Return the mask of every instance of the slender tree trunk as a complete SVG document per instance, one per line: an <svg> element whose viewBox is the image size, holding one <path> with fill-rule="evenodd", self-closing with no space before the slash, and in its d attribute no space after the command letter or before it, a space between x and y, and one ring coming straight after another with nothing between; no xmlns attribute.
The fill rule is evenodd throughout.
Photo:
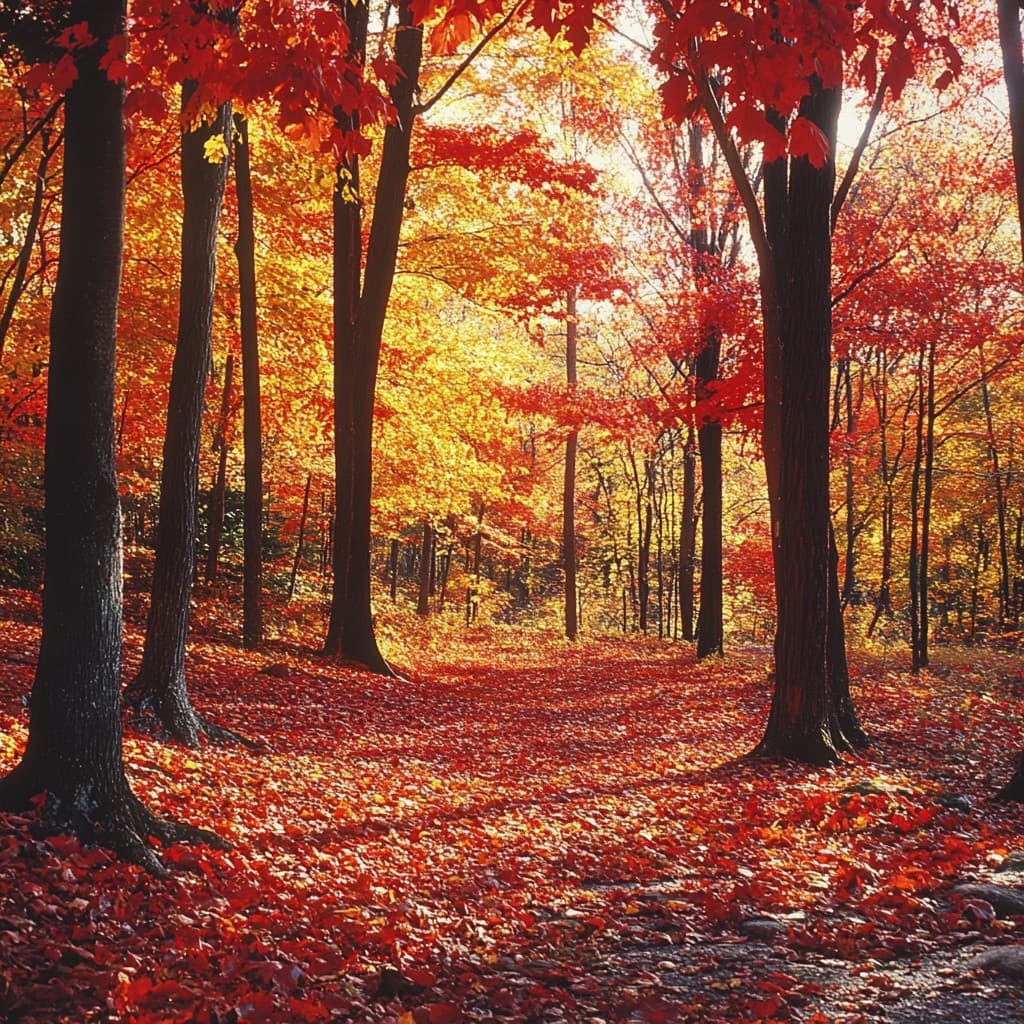
<svg viewBox="0 0 1024 1024"><path fill-rule="evenodd" d="M417 614L422 617L428 616L430 611L429 602L430 595L434 546L434 532L429 522L425 520L423 531L420 555L419 580Z"/></svg>
<svg viewBox="0 0 1024 1024"><path fill-rule="evenodd" d="M921 543L919 584L920 590L920 614L919 637L922 667L929 665L929 606L930 598L929 567L932 505L934 486L934 442L936 415L935 388L936 342L929 341L926 393L922 508L921 517Z"/></svg>
<svg viewBox="0 0 1024 1024"><path fill-rule="evenodd" d="M923 601L921 581L920 520L920 501L921 479L924 455L924 444L926 405L926 388L924 380L925 366L925 350L921 349L917 370L917 389L918 402L914 457L911 477L910 500L910 537L908 569L910 600L912 672L927 666L927 651L923 649L921 635L922 607ZM925 618L928 611L924 608Z"/></svg>
<svg viewBox="0 0 1024 1024"><path fill-rule="evenodd" d="M397 603L398 585L398 566L400 545L398 538L393 538L390 543L390 547L388 564L389 594L392 603Z"/></svg>
<svg viewBox="0 0 1024 1024"><path fill-rule="evenodd" d="M238 211L238 234L235 245L239 276L240 320L243 390L244 501L243 522L243 645L248 650L258 649L263 639L262 554L263 510L263 466L255 247L254 211L251 175L248 121L240 115L234 115L234 167L236 196Z"/></svg>
<svg viewBox="0 0 1024 1024"><path fill-rule="evenodd" d="M234 371L234 357L229 352L226 362L219 421L212 448L218 455L217 471L211 492L208 509L207 554L205 575L207 584L214 584L217 578L225 515L226 487L226 475L228 448L226 439L231 406L231 393Z"/></svg>
<svg viewBox="0 0 1024 1024"><path fill-rule="evenodd" d="M700 602L697 630L697 660L723 652L722 498L722 428L718 419L705 417L698 429L698 441L700 453L702 492ZM720 340L717 330L711 328L704 340L704 346L694 362L698 401L710 398L709 386L718 376Z"/></svg>
<svg viewBox="0 0 1024 1024"><path fill-rule="evenodd" d="M125 32L124 0L72 0L72 21L87 21L96 44L73 51L79 75L67 94L60 258L50 320L51 337L45 467L46 570L39 658L32 692L29 740L21 763L0 782L0 808L26 810L35 794L46 793L43 815L52 825L104 843L157 875L166 873L150 842L205 841L224 845L212 834L155 818L132 793L124 772L119 701L122 615L121 526L114 448L115 335L123 248L125 166L123 87L110 81L98 65L111 39Z"/></svg>
<svg viewBox="0 0 1024 1024"><path fill-rule="evenodd" d="M574 428L567 436L563 488L562 546L564 577L564 605L565 637L571 641L576 641L578 634L577 599L577 555L575 513L575 486L578 431ZM566 376L570 393L574 392L577 382L577 341L578 331L576 305L577 301L577 290L574 284L566 292Z"/></svg>
<svg viewBox="0 0 1024 1024"><path fill-rule="evenodd" d="M291 601L294 597L305 538L311 488L312 474L308 472L305 486L296 547L287 595L287 600Z"/></svg>
<svg viewBox="0 0 1024 1024"><path fill-rule="evenodd" d="M846 638L838 571L838 553L833 526L829 521L829 596L826 657L832 718L831 729L835 745L839 749L850 751L867 748L871 743L862 726L854 705L850 688L850 679L846 653Z"/></svg>
<svg viewBox="0 0 1024 1024"><path fill-rule="evenodd" d="M203 720L193 708L187 690L184 667L197 541L196 516L201 425L207 374L210 361L216 266L217 232L228 167L226 161L212 163L205 157L204 144L218 134L228 142L231 122L229 104L219 107L213 125L202 125L183 135L181 167L184 208L181 251L181 277L178 332L172 371L164 445L155 564L141 671L124 694L127 705L154 714L168 734L186 745L197 746L201 736L219 740L239 738ZM182 87L183 108L196 91L196 83L188 80Z"/></svg>
<svg viewBox="0 0 1024 1024"><path fill-rule="evenodd" d="M1013 617L1007 524L1007 505L999 452L996 442L995 430L990 393L984 367L982 365L981 392L986 424L986 441L991 467L991 473L996 501L997 525L999 544L999 587L1000 603L999 618L1001 630L1005 630Z"/></svg>
<svg viewBox="0 0 1024 1024"><path fill-rule="evenodd" d="M60 136L55 143L50 141L50 133L44 128L41 132L41 151L35 177L33 196L24 238L18 252L13 277L0 316L0 363L17 304L25 290L32 253L35 247L43 215L47 172L50 161L60 144Z"/></svg>
<svg viewBox="0 0 1024 1024"><path fill-rule="evenodd" d="M694 575L696 556L696 456L693 425L688 428L688 434L684 454L682 523L680 533L679 578L679 606L682 625L682 638L687 641L694 641Z"/></svg>

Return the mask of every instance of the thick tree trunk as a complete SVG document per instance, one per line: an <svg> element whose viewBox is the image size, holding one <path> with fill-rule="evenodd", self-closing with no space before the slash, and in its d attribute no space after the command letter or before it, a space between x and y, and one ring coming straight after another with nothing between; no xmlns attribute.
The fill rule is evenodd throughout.
<svg viewBox="0 0 1024 1024"><path fill-rule="evenodd" d="M697 660L723 652L722 485L722 430L720 421L706 417L698 427L698 442L700 454L702 497L700 602L697 629ZM713 329L708 332L694 365L698 401L709 398L709 384L718 377L720 341L717 331Z"/></svg>
<svg viewBox="0 0 1024 1024"><path fill-rule="evenodd" d="M1011 134L1022 257L1024 257L1024 60L1022 56L1021 15L1019 0L997 0L998 21L1004 73L1009 103ZM1022 753L1014 776L1004 789L998 794L998 798L1006 800L1024 800L1024 753Z"/></svg>
<svg viewBox="0 0 1024 1024"><path fill-rule="evenodd" d="M380 350L389 299L393 283L405 201L414 113L413 108L422 54L422 27L413 24L413 13L408 3L401 3L398 12L398 29L395 41L395 62L403 74L389 90L397 118L385 131L366 258L366 266L358 318L358 341L351 380L353 391L354 460L347 598L344 621L342 656L381 674L394 674L379 651L372 621L370 555L372 480L372 441L374 402Z"/></svg>
<svg viewBox="0 0 1024 1024"><path fill-rule="evenodd" d="M791 160L787 176L780 160L766 170L766 224L774 255L779 319L778 350L778 391L777 458L777 491L773 503L777 617L775 645L776 680L770 717L757 753L825 764L837 759L827 653L829 602L829 393L831 342L831 206L835 169L832 153L823 167L815 169L805 157ZM841 91L813 85L813 91L801 104L801 114L818 126L834 146Z"/></svg>
<svg viewBox="0 0 1024 1024"><path fill-rule="evenodd" d="M388 303L393 282L404 207L416 91L422 52L422 29L414 24L408 3L400 6L395 44L395 60L403 75L389 90L397 119L386 128L367 248L363 285L359 291L360 243L358 200L347 201L346 186L358 189L358 161L352 157L347 176L335 196L335 387L337 496L334 591L325 653L357 662L379 674L394 675L379 649L374 632L371 601L370 540L373 412L379 356ZM361 19L353 32L353 45L365 49L365 3L350 5L351 19ZM338 209L352 205L356 212Z"/></svg>
<svg viewBox="0 0 1024 1024"><path fill-rule="evenodd" d="M564 606L565 637L571 641L576 641L578 634L577 597L577 555L575 513L575 486L578 431L573 428L567 436L563 486L562 546L564 579ZM574 284L566 293L566 380L571 393L577 384L577 315L576 310L577 290Z"/></svg>
<svg viewBox="0 0 1024 1024"><path fill-rule="evenodd" d="M355 433L352 378L356 356L362 265L362 217L360 167L358 155L350 154L344 158L338 170L332 202L333 258L333 362L335 503L331 550L332 586L329 622L323 650L329 657L342 658L344 646L345 614L349 591L349 558L352 547ZM365 60L368 13L366 0L338 3L351 35L347 57L351 68L361 67ZM360 129L359 113L338 112L338 122L343 131L357 133Z"/></svg>
<svg viewBox="0 0 1024 1024"><path fill-rule="evenodd" d="M201 424L210 354L216 268L217 231L228 167L226 161L212 163L205 158L204 143L217 134L228 141L231 121L229 104L219 107L213 124L187 132L182 139L182 188L184 200L178 333L172 369L164 446L155 563L143 658L139 674L126 691L125 704L153 714L170 737L195 747L202 736L220 740L238 737L203 720L194 710L187 691L184 663L196 553L196 515ZM185 106L196 90L196 82L184 83L181 103Z"/></svg>
<svg viewBox="0 0 1024 1024"><path fill-rule="evenodd" d="M40 653L31 699L30 737L21 763L0 782L0 807L24 809L36 794L46 793L44 817L57 827L103 843L156 874L166 873L149 840L221 842L211 834L157 819L132 794L123 769L119 699L122 613L121 527L114 447L114 386L116 321L123 246L125 160L122 86L111 82L98 64L111 38L125 32L125 3L74 0L71 15L75 22L87 21L97 44L74 52L79 74L67 97L61 249L50 323L51 337L45 467L46 571Z"/></svg>
<svg viewBox="0 0 1024 1024"><path fill-rule="evenodd" d="M243 645L248 650L258 649L263 639L262 559L263 504L263 467L255 248L254 213L249 148L248 121L237 114L234 119L234 172L239 225L235 248L239 277L240 320L243 390L244 501L243 550Z"/></svg>
<svg viewBox="0 0 1024 1024"><path fill-rule="evenodd" d="M1024 256L1024 60L1022 56L1021 11L1019 0L997 0L998 25L1005 82L1009 101L1009 115L1022 253Z"/></svg>

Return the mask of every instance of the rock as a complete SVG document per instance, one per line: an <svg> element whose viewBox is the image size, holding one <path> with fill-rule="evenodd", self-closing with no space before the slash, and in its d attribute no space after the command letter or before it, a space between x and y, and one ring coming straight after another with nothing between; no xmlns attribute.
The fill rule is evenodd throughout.
<svg viewBox="0 0 1024 1024"><path fill-rule="evenodd" d="M973 803L970 797L964 794L948 792L941 792L934 795L932 799L934 803L947 809L959 811L966 813L973 809Z"/></svg>
<svg viewBox="0 0 1024 1024"><path fill-rule="evenodd" d="M974 970L980 969L993 970L1017 981L1024 983L1024 946L1003 946L990 949L971 959L968 963L968 967Z"/></svg>
<svg viewBox="0 0 1024 1024"><path fill-rule="evenodd" d="M840 798L849 798L855 795L878 795L911 797L915 794L908 788L895 785L881 779L874 779L851 784L843 789L840 794Z"/></svg>
<svg viewBox="0 0 1024 1024"><path fill-rule="evenodd" d="M258 673L277 678L284 679L293 674L293 670L287 665L283 663L271 663L260 669Z"/></svg>
<svg viewBox="0 0 1024 1024"><path fill-rule="evenodd" d="M750 938L760 941L771 942L785 937L788 933L788 926L782 922L773 918L752 918L740 922L739 931Z"/></svg>
<svg viewBox="0 0 1024 1024"><path fill-rule="evenodd" d="M1000 872L1024 872L1024 851L1011 851L1001 862L996 870Z"/></svg>
<svg viewBox="0 0 1024 1024"><path fill-rule="evenodd" d="M965 899L983 900L991 905L997 917L1024 915L1024 890L990 883L965 883L953 887L952 893Z"/></svg>

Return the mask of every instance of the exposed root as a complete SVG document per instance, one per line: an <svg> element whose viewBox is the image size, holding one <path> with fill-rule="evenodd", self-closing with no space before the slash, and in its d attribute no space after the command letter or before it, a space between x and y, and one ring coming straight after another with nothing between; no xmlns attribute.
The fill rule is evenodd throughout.
<svg viewBox="0 0 1024 1024"><path fill-rule="evenodd" d="M0 809L26 811L33 803L40 802L39 823L44 833L75 835L83 844L108 848L124 861L137 865L155 877L165 878L172 874L153 844L154 840L162 846L176 844L203 845L220 850L229 850L232 845L212 831L159 817L148 809L131 791L126 782L117 783L109 793L106 786L80 784L70 793L59 792L53 782L45 788L23 762L0 782ZM37 800L45 792L44 800Z"/></svg>
<svg viewBox="0 0 1024 1024"><path fill-rule="evenodd" d="M822 767L836 764L841 760L835 745L823 732L799 738L794 738L784 742L776 738L770 738L767 734L748 756L775 761L794 761L808 765Z"/></svg>
<svg viewBox="0 0 1024 1024"><path fill-rule="evenodd" d="M192 748L198 748L204 740L214 744L237 744L254 751L265 749L262 745L228 728L209 721L197 713L189 700L183 679L176 685L158 689L141 683L141 676L137 676L124 691L121 705L131 712L129 721L133 728L157 739L175 741Z"/></svg>
<svg viewBox="0 0 1024 1024"><path fill-rule="evenodd" d="M1024 752L1018 756L1015 772L1010 779L995 795L993 799L999 802L1024 802Z"/></svg>

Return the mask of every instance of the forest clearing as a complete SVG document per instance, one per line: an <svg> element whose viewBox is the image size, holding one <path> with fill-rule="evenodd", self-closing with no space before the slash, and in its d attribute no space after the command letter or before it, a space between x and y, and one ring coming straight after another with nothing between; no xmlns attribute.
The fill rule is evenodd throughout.
<svg viewBox="0 0 1024 1024"><path fill-rule="evenodd" d="M598 639L573 648L557 637L481 627L434 640L426 630L402 651L403 682L345 669L287 645L248 655L215 634L196 638L188 669L201 710L263 743L258 753L230 745L189 751L128 731L125 760L134 789L155 807L209 825L234 845L229 852L173 846L164 853L175 873L164 881L67 837L41 835L33 819L7 816L0 859L0 1018L13 1022L325 1022L597 1021L1009 1022L1024 1012L1018 965L1009 976L973 964L986 949L1024 949L1024 912L953 888L975 880L1013 887L1024 879L1020 809L992 800L1022 739L1020 673L1005 656L944 651L931 671L910 676L905 656L854 655L854 690L875 743L869 752L817 771L748 758L770 699L765 649L746 649L709 668L678 644ZM29 684L37 629L7 621L2 631L0 715L7 738L0 767L11 765L27 727L21 700ZM130 630L125 660L138 664L140 636Z"/></svg>

